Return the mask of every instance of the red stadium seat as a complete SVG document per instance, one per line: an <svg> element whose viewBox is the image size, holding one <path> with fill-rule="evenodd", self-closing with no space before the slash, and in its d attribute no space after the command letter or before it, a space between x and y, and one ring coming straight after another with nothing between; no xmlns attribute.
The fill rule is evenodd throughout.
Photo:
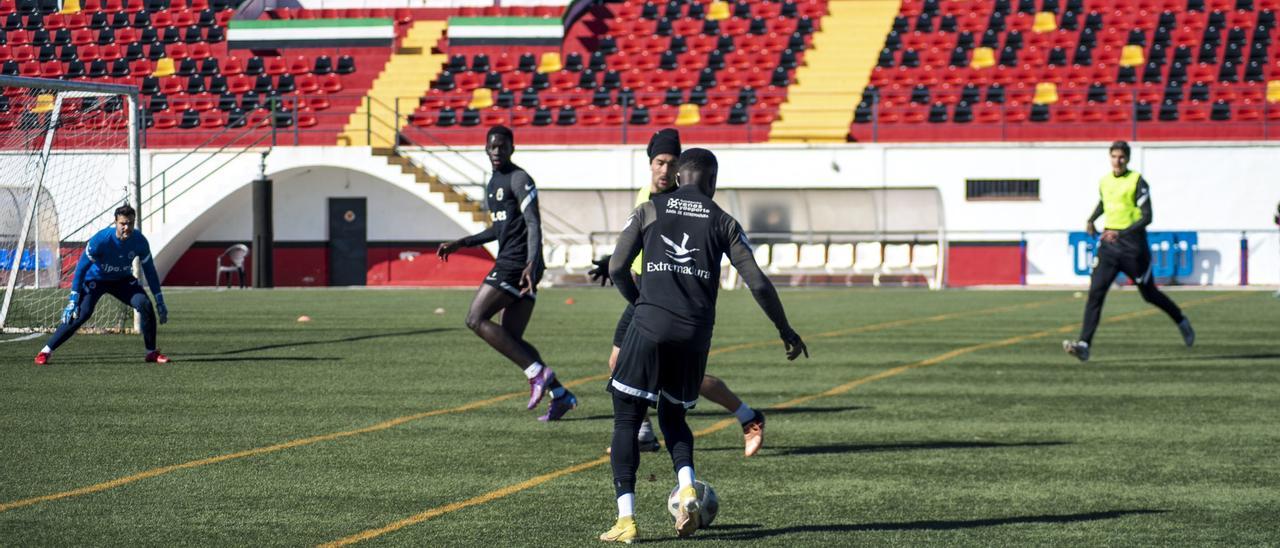
<svg viewBox="0 0 1280 548"><path fill-rule="evenodd" d="M183 78L178 76L168 76L160 79L160 92L166 95L171 95L179 93L185 90L185 82Z"/></svg>
<svg viewBox="0 0 1280 548"><path fill-rule="evenodd" d="M274 76L278 76L287 72L288 70L287 64L284 58L277 56L265 57L265 70L267 74Z"/></svg>
<svg viewBox="0 0 1280 548"><path fill-rule="evenodd" d="M523 107L514 107L510 112L510 122L513 127L519 127L528 126L532 120L532 113L527 109Z"/></svg>
<svg viewBox="0 0 1280 548"><path fill-rule="evenodd" d="M153 71L153 65L148 59L139 59L134 61L130 62L130 74L136 77L142 77L151 75Z"/></svg>
<svg viewBox="0 0 1280 548"><path fill-rule="evenodd" d="M429 110L419 110L410 115L409 120L410 124L417 127L430 127L435 126L438 118L437 111Z"/></svg>
<svg viewBox="0 0 1280 548"><path fill-rule="evenodd" d="M594 107L580 110L577 113L577 119L578 125L587 126L599 126L604 120L603 114Z"/></svg>
<svg viewBox="0 0 1280 548"><path fill-rule="evenodd" d="M178 121L177 116L171 111L166 110L153 114L154 124L154 129L159 130L164 130L176 128Z"/></svg>
<svg viewBox="0 0 1280 548"><path fill-rule="evenodd" d="M493 126L507 123L510 117L509 110L498 108L489 108L481 111L481 125L486 126Z"/></svg>
<svg viewBox="0 0 1280 548"><path fill-rule="evenodd" d="M665 105L661 105L651 109L650 116L651 125L662 126L668 126L673 125L676 119L678 112L677 107Z"/></svg>
<svg viewBox="0 0 1280 548"><path fill-rule="evenodd" d="M315 94L320 90L319 83L316 77L310 74L304 74L297 76L295 83L298 93L306 95L309 94Z"/></svg>
<svg viewBox="0 0 1280 548"><path fill-rule="evenodd" d="M201 113L200 118L200 124L201 128L210 129L217 129L226 126L226 115L219 111L210 111Z"/></svg>
<svg viewBox="0 0 1280 548"><path fill-rule="evenodd" d="M232 54L221 59L221 73L225 76L235 76L243 74L243 65L240 59Z"/></svg>
<svg viewBox="0 0 1280 548"><path fill-rule="evenodd" d="M118 45L112 44L107 44L109 45L100 46L99 58L106 61L113 61L122 58L122 53Z"/></svg>
<svg viewBox="0 0 1280 548"><path fill-rule="evenodd" d="M305 99L306 106L313 111L320 111L329 109L332 105L330 100L326 97L322 96L313 96Z"/></svg>
<svg viewBox="0 0 1280 548"><path fill-rule="evenodd" d="M235 95L241 95L253 88L253 82L248 76L241 75L227 77L227 82L228 92Z"/></svg>
<svg viewBox="0 0 1280 548"><path fill-rule="evenodd" d="M315 113L304 110L299 110L296 112L297 126L300 128L308 128L315 127L318 123L318 119Z"/></svg>
<svg viewBox="0 0 1280 548"><path fill-rule="evenodd" d="M341 81L336 74L326 74L321 77L321 88L325 93L332 94L341 92L344 89Z"/></svg>
<svg viewBox="0 0 1280 548"><path fill-rule="evenodd" d="M211 51L209 45L205 43L196 43L191 45L188 51L188 57L197 60L202 60L211 56Z"/></svg>

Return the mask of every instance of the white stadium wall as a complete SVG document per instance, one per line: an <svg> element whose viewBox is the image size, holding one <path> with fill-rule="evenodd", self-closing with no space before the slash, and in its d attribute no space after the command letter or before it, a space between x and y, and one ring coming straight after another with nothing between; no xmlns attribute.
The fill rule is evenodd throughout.
<svg viewBox="0 0 1280 548"><path fill-rule="evenodd" d="M1067 233L1080 230L1097 201L1097 182L1108 170L1107 143L1057 144L957 144L794 146L710 146L720 159L720 186L728 188L797 187L815 188L936 187L942 194L949 242L1027 240L1027 284L1084 285L1088 279L1074 272ZM1195 274L1177 279L1182 284L1237 285L1241 278L1241 231L1248 231L1248 281L1252 284L1280 284L1280 239L1271 217L1280 198L1280 146L1267 143L1134 143L1131 167L1143 173L1152 186L1154 213L1152 231L1198 231L1199 242ZM637 188L649 180L643 147L583 147L571 150L519 146L515 159L544 188ZM1040 199L1029 201L967 201L964 180L969 179L1039 179ZM440 163L450 156L421 154L418 158L448 181L476 179L479 175L457 167L461 162ZM482 150L465 151L472 161L484 165Z"/></svg>
<svg viewBox="0 0 1280 548"><path fill-rule="evenodd" d="M1066 233L1080 230L1097 199L1096 183L1107 168L1106 143L1091 144L762 146L712 146L721 161L720 185L724 188L836 188L937 187L942 200L948 241L954 253L968 242L1026 243L1024 282L1034 285L1085 285L1087 278L1075 273ZM1196 231L1199 239L1194 272L1177 280L1183 284L1239 285L1245 265L1249 284L1280 285L1280 235L1271 220L1280 196L1280 145L1257 143L1161 143L1134 145L1132 167L1142 172L1151 183L1155 216L1152 231ZM369 241L437 242L479 230L482 226L368 149L353 147L290 147L273 150L267 161L267 174L276 180L276 235L278 241L323 243L327 236L325 202L329 197L362 196L369 200ZM251 227L248 185L258 174L259 156L251 154L216 156L181 181L172 180L182 169L169 172L169 184L162 192L159 181L144 187L144 230L153 243L159 267L166 273L187 251L204 243L247 241ZM514 161L526 168L543 189L635 189L649 180L643 147L518 148ZM1038 201L966 201L965 180L969 178L1029 178L1041 181ZM450 153L412 154L446 182L482 181L485 174ZM171 151L143 151L143 181L149 180L185 154ZM460 150L477 166L488 165L481 149ZM1242 234L1246 237L1247 265L1241 260ZM193 166L201 156L183 160ZM156 204L168 201L162 212ZM466 190L479 198L475 187Z"/></svg>
<svg viewBox="0 0 1280 548"><path fill-rule="evenodd" d="M273 177L274 203L274 229L276 242L323 242L328 238L327 205L330 198L365 198L368 212L367 236L370 241L437 241L461 237L467 234L451 219L410 193L363 173L348 170L323 168L295 170ZM197 237L197 241L249 241L252 236L252 191L250 187L242 187L217 206L221 216Z"/></svg>

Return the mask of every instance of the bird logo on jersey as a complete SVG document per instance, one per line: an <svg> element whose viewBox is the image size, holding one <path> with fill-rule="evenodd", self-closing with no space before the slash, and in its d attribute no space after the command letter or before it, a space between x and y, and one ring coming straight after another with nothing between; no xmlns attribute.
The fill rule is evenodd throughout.
<svg viewBox="0 0 1280 548"><path fill-rule="evenodd" d="M671 249L666 252L667 256L674 261L681 264L686 263L693 259L691 253L698 250L697 248L686 248L689 238L688 234L684 232L683 238L681 243L677 245L675 242L664 235L661 236L663 240Z"/></svg>

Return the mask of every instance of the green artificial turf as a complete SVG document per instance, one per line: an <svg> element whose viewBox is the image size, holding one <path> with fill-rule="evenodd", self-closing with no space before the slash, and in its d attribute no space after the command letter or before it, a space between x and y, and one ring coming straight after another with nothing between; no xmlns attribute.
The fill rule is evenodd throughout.
<svg viewBox="0 0 1280 548"><path fill-rule="evenodd" d="M1280 470L1275 463L1280 440L1280 303L1265 293L1176 292L1201 337L1194 349L1184 348L1172 323L1130 291L1113 292L1100 330L1091 362L1082 364L1062 353L1059 341L1074 334L1084 303L1069 292L783 290L790 321L809 343L812 359L787 363L772 328L746 291L722 292L714 355L708 367L751 405L768 413L765 449L746 459L736 423L698 439L695 455L699 477L716 487L723 505L715 524L690 539L677 542L662 504L675 479L666 453L643 455L637 504L642 541L721 545L821 546L830 545L1280 545ZM31 364L44 339L0 344L0 505L96 485L98 490L0 511L0 546L316 545L375 529L425 511L478 497L475 504L368 539L362 546L594 546L616 513L609 465L601 463L498 498L487 493L600 458L611 434L611 403L598 378L573 387L582 404L559 423L542 424L524 407L527 385L520 371L464 328L471 290L368 290L168 291L171 322L160 329L160 346L174 361L169 365L142 364L142 342L137 335L83 335L68 342L45 368ZM566 382L603 375L621 300L614 290L544 289L527 336ZM695 432L731 415L705 399L690 416ZM835 394L769 410L887 370L893 373ZM504 400L388 425L385 421L504 396ZM184 462L192 465L107 488L100 483ZM212 463L197 461L292 441L297 444Z"/></svg>

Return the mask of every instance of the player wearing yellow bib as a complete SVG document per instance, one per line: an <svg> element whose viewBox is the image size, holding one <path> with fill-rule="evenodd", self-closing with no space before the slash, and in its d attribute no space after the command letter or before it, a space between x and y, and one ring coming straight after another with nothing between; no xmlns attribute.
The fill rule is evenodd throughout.
<svg viewBox="0 0 1280 548"><path fill-rule="evenodd" d="M1112 171L1100 181L1100 201L1088 220L1086 230L1091 237L1097 234L1094 223L1100 217L1104 217L1104 229L1097 247L1096 264L1091 275L1091 284L1085 311L1082 331L1078 340L1063 340L1063 350L1082 361L1088 360L1093 336L1099 323L1103 305L1108 292L1118 273L1122 272L1135 282L1144 300L1160 308L1177 324L1185 345L1189 347L1194 344L1195 334L1189 321L1174 302L1157 288L1152 274L1150 249L1145 228L1152 222L1152 209L1148 184L1138 172L1127 169L1131 150L1125 141L1115 141L1109 149Z"/></svg>
<svg viewBox="0 0 1280 548"><path fill-rule="evenodd" d="M652 196L666 193L676 188L676 161L682 151L678 133L675 129L662 129L651 137L647 150L650 161L651 184L641 188L637 195L636 206L649 202ZM748 406L717 377L705 374L700 389L701 395L723 407L738 418L744 432L744 454L749 457L757 453L762 446L765 418L763 413ZM629 304L620 318L615 331L612 351L609 361L611 371L615 368L625 335L634 315L634 306ZM660 447L650 421L647 417L642 424L638 439L640 448L645 451L658 451ZM595 263L597 267L590 272L592 279L604 284L608 278L607 267L610 257L606 256ZM631 266L631 273L636 279L640 279L642 258L638 256Z"/></svg>

